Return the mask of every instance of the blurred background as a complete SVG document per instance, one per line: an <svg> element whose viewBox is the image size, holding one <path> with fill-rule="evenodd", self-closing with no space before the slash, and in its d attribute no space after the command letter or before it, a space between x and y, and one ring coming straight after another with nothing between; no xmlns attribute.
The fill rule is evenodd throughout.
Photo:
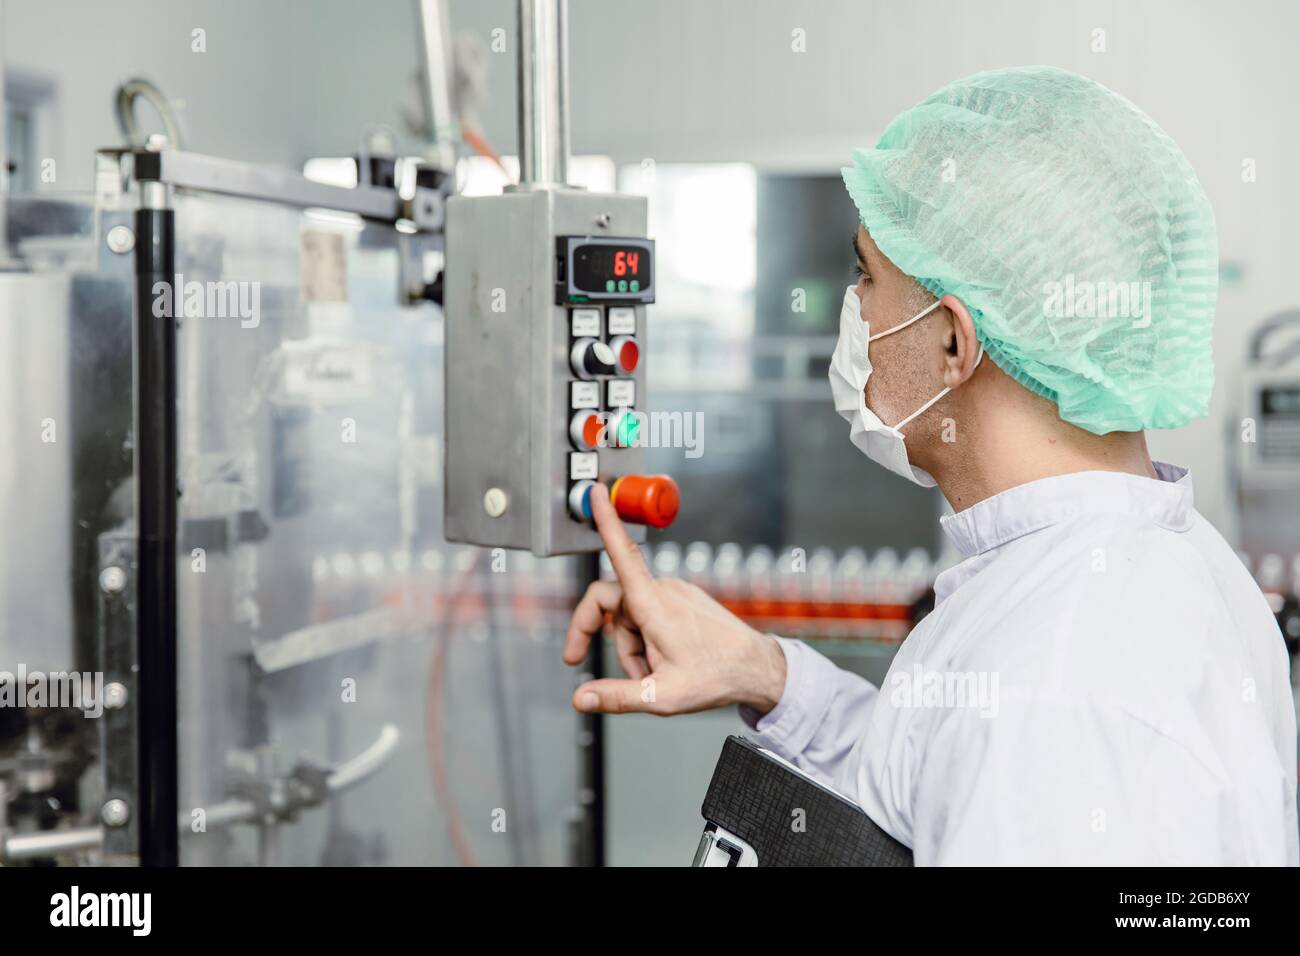
<svg viewBox="0 0 1300 956"><path fill-rule="evenodd" d="M857 220L837 173L854 147L872 145L892 117L956 77L995 67L1049 63L1090 76L1139 104L1185 151L1217 212L1221 265L1211 414L1181 431L1149 435L1154 457L1191 467L1199 510L1241 550L1281 615L1294 612L1300 424L1295 353L1255 343L1261 332L1295 342L1300 325L1269 320L1300 308L1292 286L1300 130L1294 120L1300 73L1289 45L1300 30L1300 7L1288 0L1145 0L823 1L795 4L773 0L569 0L571 131L575 182L647 196L660 273L646 337L649 409L700 416L699 455L652 448L650 469L672 473L682 489L682 514L669 530L651 533L647 552L659 571L692 577L762 627L803 636L843 665L878 680L925 601L927 584L950 559L937 532L942 496L898 481L860 456L832 407L825 373L852 264L847 244ZM146 77L164 92L190 151L329 177L334 162L381 144L397 156L422 152L416 7L404 0L174 0L5 0L0 6L11 223L94 204L96 150L123 144L113 111L115 90L127 77ZM309 819L276 859L286 862L565 862L563 823L573 812L577 723L567 705L576 678L558 662L571 571L562 559L516 558L499 580L481 572L470 551L444 545L432 503L413 538L298 538L317 598L347 602L371 552L384 564L364 609L399 579L460 628L449 646L411 639L358 650L400 712L394 720L420 738L427 730L425 685L405 688L403 674L430 669L450 692L432 779L422 744L412 742L388 773ZM686 864L701 830L699 806L724 737L743 728L732 711L668 720L636 716L606 721L608 860L614 864ZM511 0L450 0L449 19L481 139L517 169L515 5ZM275 685L283 747L343 754L366 744L377 724L350 737L347 720L290 702L351 672L335 658ZM252 262L265 255L250 238L300 226L234 210L204 213L211 235ZM373 329L356 335L437 365L439 338L422 327L382 332L372 312ZM384 242L348 232L356 288L389 281ZM499 192L505 176L483 157L464 158L460 175L465 192ZM522 808L523 834L498 840L481 806ZM235 397L255 386L237 375L209 398L217 413L238 419ZM1271 409L1271 451L1242 442L1243 420ZM311 427L280 409L270 442L305 442ZM346 519L372 528L395 493L378 480L373 512ZM355 490L327 457L303 453L299 470L322 469ZM421 439L437 444L441 411L433 398ZM243 644L256 646L266 628L239 616ZM209 761L236 744L197 741ZM266 555L231 576L266 574ZM14 433L6 469L23 469ZM32 618L11 611L5 623L28 628ZM14 473L11 491L39 480ZM464 614L453 596L473 592ZM162 125L142 109L147 133ZM436 478L420 491L437 501Z"/></svg>

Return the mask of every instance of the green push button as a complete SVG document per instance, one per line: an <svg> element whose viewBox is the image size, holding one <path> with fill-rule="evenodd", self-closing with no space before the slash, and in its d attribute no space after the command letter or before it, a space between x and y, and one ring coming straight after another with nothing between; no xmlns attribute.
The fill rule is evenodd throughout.
<svg viewBox="0 0 1300 956"><path fill-rule="evenodd" d="M617 430L617 440L620 447L634 447L639 437L640 422L639 417L631 413L625 413L620 418Z"/></svg>
<svg viewBox="0 0 1300 956"><path fill-rule="evenodd" d="M631 292L639 292L639 280L630 280L629 288Z"/></svg>
<svg viewBox="0 0 1300 956"><path fill-rule="evenodd" d="M619 280L617 287L619 292L626 292L628 287L627 280Z"/></svg>
<svg viewBox="0 0 1300 956"><path fill-rule="evenodd" d="M616 283L615 285L615 280L609 278L606 282L606 291L611 292L615 291Z"/></svg>

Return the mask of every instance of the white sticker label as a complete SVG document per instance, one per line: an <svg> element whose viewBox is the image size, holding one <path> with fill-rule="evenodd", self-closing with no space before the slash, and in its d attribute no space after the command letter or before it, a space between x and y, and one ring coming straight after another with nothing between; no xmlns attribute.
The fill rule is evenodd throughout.
<svg viewBox="0 0 1300 956"><path fill-rule="evenodd" d="M611 409L626 408L632 408L635 404L635 381L628 379L616 379L608 381L607 394L607 407Z"/></svg>
<svg viewBox="0 0 1300 956"><path fill-rule="evenodd" d="M570 454L570 480L596 479L598 475L598 454L593 452L589 453L581 453L575 452Z"/></svg>
<svg viewBox="0 0 1300 956"><path fill-rule="evenodd" d="M635 309L631 307L610 307L609 312L609 334L614 335L634 335L636 330Z"/></svg>
<svg viewBox="0 0 1300 956"><path fill-rule="evenodd" d="M571 409L598 409L600 405L599 384L593 381L576 381L571 383Z"/></svg>
<svg viewBox="0 0 1300 956"><path fill-rule="evenodd" d="M300 283L301 295L304 302L346 303L348 299L346 250L344 236L340 233L324 231L308 230L301 233L300 246Z"/></svg>
<svg viewBox="0 0 1300 956"><path fill-rule="evenodd" d="M571 311L571 332L574 337L599 337L601 333L601 327L600 310L595 308L576 308Z"/></svg>
<svg viewBox="0 0 1300 956"><path fill-rule="evenodd" d="M370 397L372 392L371 356L364 346L302 340L293 340L284 344L280 351L283 358L281 386L284 397L288 399L322 403L352 401Z"/></svg>

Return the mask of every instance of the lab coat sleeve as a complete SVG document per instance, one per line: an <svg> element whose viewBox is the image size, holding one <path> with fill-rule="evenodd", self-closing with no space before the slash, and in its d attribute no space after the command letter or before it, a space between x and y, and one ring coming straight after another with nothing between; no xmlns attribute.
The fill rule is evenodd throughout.
<svg viewBox="0 0 1300 956"><path fill-rule="evenodd" d="M776 708L762 717L750 708L741 706L741 716L756 733L755 741L782 756L822 783L831 786L844 760L848 758L865 732L879 690L863 678L839 668L803 642L777 636L786 660L786 680L784 690Z"/></svg>

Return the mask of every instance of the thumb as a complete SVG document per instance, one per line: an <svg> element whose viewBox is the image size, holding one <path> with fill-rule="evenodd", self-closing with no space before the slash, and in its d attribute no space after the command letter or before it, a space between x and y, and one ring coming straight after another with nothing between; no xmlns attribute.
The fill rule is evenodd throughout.
<svg viewBox="0 0 1300 956"><path fill-rule="evenodd" d="M656 696L653 676L640 680L607 678L590 681L578 687L573 696L573 706L580 712L624 713L653 712L656 708Z"/></svg>

